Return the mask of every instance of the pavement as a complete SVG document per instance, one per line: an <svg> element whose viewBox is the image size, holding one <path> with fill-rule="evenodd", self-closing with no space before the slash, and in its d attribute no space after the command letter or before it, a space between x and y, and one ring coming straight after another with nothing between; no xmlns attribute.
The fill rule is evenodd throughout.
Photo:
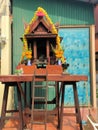
<svg viewBox="0 0 98 130"><path fill-rule="evenodd" d="M63 119L63 125L62 130L80 130L79 126L80 125L76 123L76 117L74 116L64 116ZM84 130L84 126L87 125L87 115L92 115L94 119L95 118L96 118L97 113L96 115L97 110L93 108L90 108L84 107L80 109L81 113L82 122L83 128ZM3 129L4 130L19 130L19 121L17 120L11 120L11 119L7 121ZM57 130L57 118L55 117L49 117L48 120L47 126L47 130ZM26 128L23 130L30 130L31 126L30 122L30 118L29 116L27 117L24 116L24 121L26 124ZM43 125L33 125L33 130L45 130ZM74 108L64 108L64 112L73 113L75 112ZM42 120L40 116L38 119ZM17 112L16 115L18 114Z"/></svg>

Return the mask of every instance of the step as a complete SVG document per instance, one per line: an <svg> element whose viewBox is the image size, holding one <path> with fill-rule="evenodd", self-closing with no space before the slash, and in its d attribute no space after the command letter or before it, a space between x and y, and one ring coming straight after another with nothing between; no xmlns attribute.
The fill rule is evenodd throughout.
<svg viewBox="0 0 98 130"><path fill-rule="evenodd" d="M36 99L41 100L39 99L47 100L46 97L34 97L35 100L38 100Z"/></svg>
<svg viewBox="0 0 98 130"><path fill-rule="evenodd" d="M44 122L34 122L33 120L32 124L36 124L37 125L38 124L43 125L47 124Z"/></svg>
<svg viewBox="0 0 98 130"><path fill-rule="evenodd" d="M35 85L32 87L39 88L46 88L46 85Z"/></svg>
<svg viewBox="0 0 98 130"><path fill-rule="evenodd" d="M44 108L42 109L43 108L39 109L34 108L33 111L36 112L43 112L41 113L46 112L48 111Z"/></svg>

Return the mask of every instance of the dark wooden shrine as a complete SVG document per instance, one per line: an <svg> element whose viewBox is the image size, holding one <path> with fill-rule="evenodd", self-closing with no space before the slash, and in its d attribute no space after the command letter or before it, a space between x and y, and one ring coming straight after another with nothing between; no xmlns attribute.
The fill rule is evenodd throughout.
<svg viewBox="0 0 98 130"><path fill-rule="evenodd" d="M27 64L28 59L24 60L23 58L21 62L21 63L18 67L18 68L22 67L24 72L24 73L33 73L33 70L36 68L34 67L42 69L43 68L48 68L48 71L50 67L52 72L53 69L54 71L54 73L62 73L62 66L59 66L58 64L58 60L53 50L53 48L57 49L57 41L58 33L56 28L49 18L46 18L46 17L44 13L45 12L40 12L39 10L36 14L36 20L31 22L28 26L29 28L27 33L24 33L24 37L27 43L28 49L30 49L32 51L32 55L30 60L30 64L28 67L28 62ZM31 72L31 68L32 68L32 72ZM61 40L60 36L59 39ZM57 51L59 51L58 49Z"/></svg>
<svg viewBox="0 0 98 130"><path fill-rule="evenodd" d="M38 64L36 65L42 64L44 65L55 64L56 60L55 62L56 59L54 55L53 51L51 47L51 45L55 47L56 46L55 42L56 44L56 35L58 34L52 34L51 29L51 25L47 23L45 22L47 21L45 21L43 16L39 16L37 20L36 20L34 24L31 24L30 29L30 33L26 35L25 35L28 42L28 46L31 46L33 54L32 52L32 64Z"/></svg>

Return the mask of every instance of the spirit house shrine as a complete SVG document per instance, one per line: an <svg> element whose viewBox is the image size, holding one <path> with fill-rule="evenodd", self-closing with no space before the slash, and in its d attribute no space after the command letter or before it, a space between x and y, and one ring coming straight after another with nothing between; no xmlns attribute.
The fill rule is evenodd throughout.
<svg viewBox="0 0 98 130"><path fill-rule="evenodd" d="M20 63L25 65L26 66L30 67L31 66L36 66L38 68L45 68L50 66L54 68L53 65L56 67L59 65L64 66L65 65L66 67L65 60L65 59L63 55L64 51L61 46L60 43L61 39L58 34L57 28L55 26L52 22L47 13L43 8L39 7L35 13L33 18L30 23L26 26L24 33L23 38L21 38L23 41L23 50L22 54L21 61ZM61 68L63 68L59 66L60 70L61 72ZM24 70L23 70L24 72L26 71ZM56 69L57 71L57 68L55 68ZM23 66L22 68L24 68Z"/></svg>

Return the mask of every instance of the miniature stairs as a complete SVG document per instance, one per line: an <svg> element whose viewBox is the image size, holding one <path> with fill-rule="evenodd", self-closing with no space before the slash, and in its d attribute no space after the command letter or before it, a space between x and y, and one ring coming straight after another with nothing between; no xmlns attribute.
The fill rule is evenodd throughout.
<svg viewBox="0 0 98 130"><path fill-rule="evenodd" d="M32 107L31 120L32 130L33 130L33 126L34 124L37 125L44 125L45 130L47 129L47 114L48 116L47 111L47 102L48 88L48 84L47 75L48 75L46 70L46 74L42 74L42 76L40 73L40 75L36 73L36 71L35 69L33 81L32 84L33 82L32 87ZM38 112L42 112L43 114L43 117L44 119L40 121L36 121L35 118L36 114L38 114ZM38 96L40 95L36 96L35 94L36 88L40 90L43 89L44 89L44 95L42 96ZM42 108L37 108L36 104L35 103L36 101L39 102L40 105L40 102L44 102L44 107L43 108L41 107ZM42 83L42 81L36 81L36 78L40 80L40 78L44 78L45 85L41 85L37 83ZM39 114L38 116L42 116L42 115Z"/></svg>

